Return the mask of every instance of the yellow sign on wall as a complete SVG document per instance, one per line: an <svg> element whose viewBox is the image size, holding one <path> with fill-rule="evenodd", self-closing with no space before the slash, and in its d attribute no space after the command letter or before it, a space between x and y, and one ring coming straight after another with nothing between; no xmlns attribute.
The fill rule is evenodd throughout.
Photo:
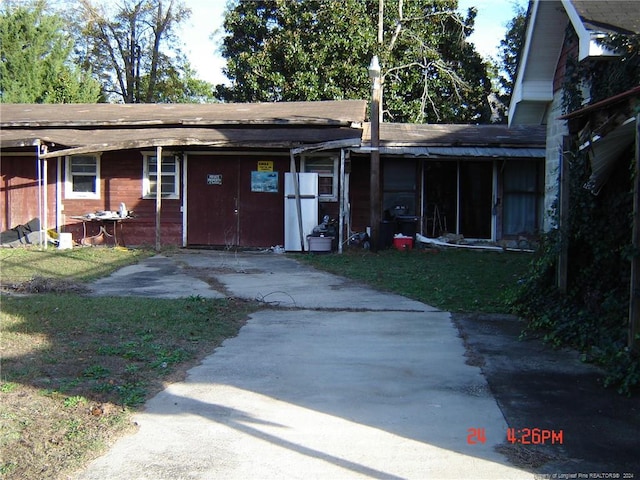
<svg viewBox="0 0 640 480"><path fill-rule="evenodd" d="M258 161L257 164L257 171L264 172L272 172L273 170L273 161Z"/></svg>

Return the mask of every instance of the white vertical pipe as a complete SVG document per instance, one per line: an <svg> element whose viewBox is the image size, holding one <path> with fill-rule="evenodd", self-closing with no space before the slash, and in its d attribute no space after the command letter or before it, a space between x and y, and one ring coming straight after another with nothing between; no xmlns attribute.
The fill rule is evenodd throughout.
<svg viewBox="0 0 640 480"><path fill-rule="evenodd" d="M162 203L161 199L162 183L161 177L162 155L162 147L158 146L156 150L156 202L155 206L156 212L155 241L155 247L156 251L159 251L161 247L161 209Z"/></svg>
<svg viewBox="0 0 640 480"><path fill-rule="evenodd" d="M41 225L41 237L44 237L44 248L47 249L48 212L48 160L45 158L43 161L43 225Z"/></svg>
<svg viewBox="0 0 640 480"><path fill-rule="evenodd" d="M38 220L40 223L40 232L42 229L42 195L43 197L42 188L42 167L40 155L41 144L38 142L36 146L36 153L37 175L37 179L38 187L37 191L38 197ZM42 234L39 234L39 243L41 250L43 247Z"/></svg>
<svg viewBox="0 0 640 480"><path fill-rule="evenodd" d="M456 235L460 235L460 210L461 212L460 203L460 160L456 160L457 168L457 179L456 194L457 198L456 205Z"/></svg>
<svg viewBox="0 0 640 480"><path fill-rule="evenodd" d="M63 159L60 157L56 157L57 160L56 165L57 172L56 173L56 231L61 234L62 218L62 187L63 189L62 180L62 169Z"/></svg>
<svg viewBox="0 0 640 480"><path fill-rule="evenodd" d="M339 194L339 214L338 253L343 253L344 227L345 205L345 150L341 148L340 153L340 175L339 179L340 183Z"/></svg>

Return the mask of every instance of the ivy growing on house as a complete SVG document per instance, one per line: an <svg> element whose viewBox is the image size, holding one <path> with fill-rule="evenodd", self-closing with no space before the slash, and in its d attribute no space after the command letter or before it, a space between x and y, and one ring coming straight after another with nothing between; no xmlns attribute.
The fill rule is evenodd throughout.
<svg viewBox="0 0 640 480"><path fill-rule="evenodd" d="M629 395L640 386L640 357L627 349L629 295L630 283L630 260L635 253L631 244L634 145L630 146L619 159L611 176L596 196L585 187L591 175L591 168L586 149L580 150L576 137L565 159L568 163L570 213L561 230L555 229L544 234L530 272L513 302L514 311L529 322L523 335L542 335L545 341L556 347L570 346L581 352L582 359L602 366L606 372L603 384L617 388L620 393ZM611 61L579 63L570 59L566 65L563 89L563 107L566 114L582 107L583 85L590 85L589 95L592 103L628 90L640 84L639 51L639 36L625 39L616 36L606 39L607 45L621 53L620 59ZM567 293L561 294L556 285L557 264L562 240L568 247L568 270ZM554 205L551 215L557 217L558 210Z"/></svg>

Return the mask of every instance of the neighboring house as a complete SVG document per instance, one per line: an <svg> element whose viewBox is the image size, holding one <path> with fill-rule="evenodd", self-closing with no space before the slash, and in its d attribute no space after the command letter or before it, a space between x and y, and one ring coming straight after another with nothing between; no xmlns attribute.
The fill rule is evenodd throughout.
<svg viewBox="0 0 640 480"><path fill-rule="evenodd" d="M568 68L577 63L605 61L615 61L616 56L599 44L598 39L609 33L634 34L640 33L640 2L626 1L562 0L535 0L530 3L524 46L521 56L509 110L509 125L545 125L547 130L546 152L545 211L549 210L559 196L560 167L564 149L564 143L569 134L567 119L563 117L563 82ZM623 130L610 137L604 150L611 152L611 144L633 143L634 129L629 123L635 120L629 110L627 117L616 119L617 125L609 124L608 129L600 133L598 138L602 145L606 135L627 123ZM593 175L589 183L593 192L597 193L606 180L610 161L605 159L606 169L599 164L592 164ZM585 105L592 103L589 94L589 86L585 83L581 85ZM552 217L546 217L544 223L545 231L554 226ZM632 90L628 95L632 97L638 93Z"/></svg>
<svg viewBox="0 0 640 480"><path fill-rule="evenodd" d="M119 234L127 245L157 244L187 246L267 247L284 244L284 176L290 170L318 173L319 193L318 223L325 214L341 220L344 240L350 231L364 231L370 222L370 125L364 122L366 101L338 101L249 104L173 105L156 104L116 105L0 105L1 174L0 232L38 217L45 228L71 233L76 241L96 233L82 228L98 228L93 222L83 222L76 217L99 211L118 211L121 203L134 212L133 219L122 222ZM400 231L436 236L449 232L472 238L491 240L529 238L539 231L543 214L544 128L504 126L381 124L381 209L390 234ZM162 157L160 180L162 196L157 199L157 157Z"/></svg>
<svg viewBox="0 0 640 480"><path fill-rule="evenodd" d="M547 125L545 207L551 207L557 199L557 215L545 218L545 230L558 229L561 238L555 270L556 284L560 292L576 294L587 310L598 311L596 306L588 304L606 291L607 297L625 295L610 293L619 285L625 285L617 275L624 275L624 265L630 255L628 349L639 349L640 327L640 259L631 253L640 249L640 101L640 86L634 83L631 68L614 80L599 77L603 72L622 71L620 57L605 49L597 40L609 34L626 35L640 35L640 1L593 1L573 0L551 1L534 0L530 5L525 41L509 111L509 125ZM569 167L573 158L586 159L589 176L583 187L595 195L603 195L603 201L589 204L594 214L599 213L600 225L582 224L571 232L572 192L570 173L577 171ZM606 203L606 197L620 190L628 192L627 179L632 180L634 192L632 211L619 208L619 202ZM596 281L584 288L577 278L582 267L594 265L601 271L589 268L590 275L609 279L611 290L600 291ZM606 214L617 216L619 224L631 222L630 249L617 250L622 242L614 235L626 233L623 229L607 226ZM596 237L589 242L583 237L591 227L595 236L602 235L602 242ZM579 67L600 73L586 78ZM584 102L580 106L566 101L581 97ZM606 183L612 178L623 179L621 184ZM585 216L584 204L576 206L581 215ZM608 206L609 212L597 212L600 208ZM576 146L582 154L575 157Z"/></svg>

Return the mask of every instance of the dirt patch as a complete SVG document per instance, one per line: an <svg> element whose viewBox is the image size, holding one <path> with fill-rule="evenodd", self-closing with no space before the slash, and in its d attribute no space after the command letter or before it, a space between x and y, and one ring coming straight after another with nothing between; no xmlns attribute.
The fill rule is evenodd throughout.
<svg viewBox="0 0 640 480"><path fill-rule="evenodd" d="M551 453L544 452L539 449L520 444L515 444L505 443L496 447L495 450L504 455L514 466L531 470L538 470L545 465L551 462L559 459L559 457Z"/></svg>
<svg viewBox="0 0 640 480"><path fill-rule="evenodd" d="M36 276L31 279L24 282L2 286L3 290L10 292L14 292L24 294L51 293L72 293L81 294L89 292L89 288L83 284L71 280L59 278L52 278Z"/></svg>

